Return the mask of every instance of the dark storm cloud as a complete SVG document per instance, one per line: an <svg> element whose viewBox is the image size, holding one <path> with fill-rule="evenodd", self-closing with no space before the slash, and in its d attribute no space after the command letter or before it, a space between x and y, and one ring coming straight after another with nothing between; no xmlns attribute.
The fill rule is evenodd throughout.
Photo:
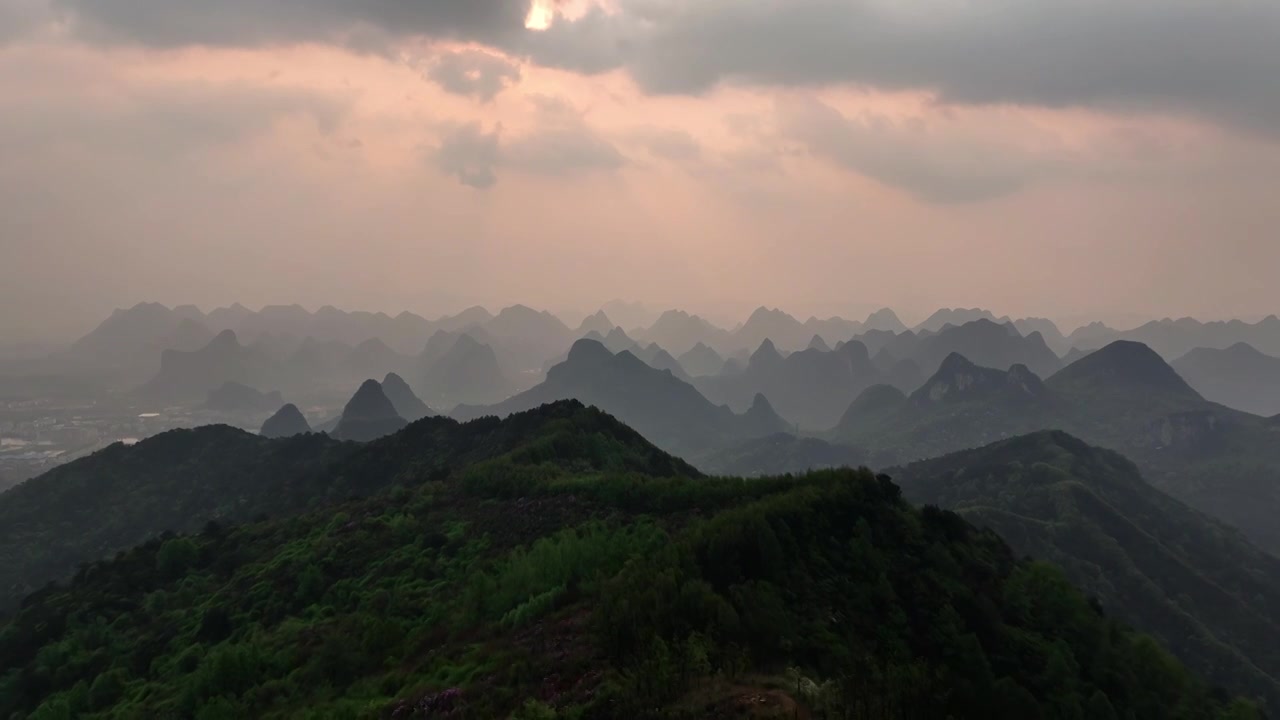
<svg viewBox="0 0 1280 720"><path fill-rule="evenodd" d="M429 63L424 70L425 76L447 91L455 94L474 98L486 102L490 101L507 87L519 81L521 73L518 65L500 55L479 50L463 50L443 54Z"/></svg>
<svg viewBox="0 0 1280 720"><path fill-rule="evenodd" d="M354 36L358 41L380 33L389 36L420 35L441 39L462 39L499 43L522 31L529 0L217 0L52 0L55 9L69 13L74 28L84 37L107 42L131 42L164 47L198 44L220 46L251 46L298 42L346 42Z"/></svg>
<svg viewBox="0 0 1280 720"><path fill-rule="evenodd" d="M985 0L981 2L853 0L619 0L617 13L593 9L575 21L559 20L543 33L526 32L523 27L530 0L222 0L54 0L82 37L165 46L189 44L244 45L306 41L335 42L372 49L381 37L417 36L479 41L545 65L591 73L623 68L649 93L699 94L723 82L794 86L840 83L935 92L944 101L969 104L1005 103L1187 112L1243 127L1280 133L1280 3L1267 0Z"/></svg>
<svg viewBox="0 0 1280 720"><path fill-rule="evenodd" d="M21 37L39 26L47 17L47 12L40 0L0 0L0 43L15 38Z"/></svg>
<svg viewBox="0 0 1280 720"><path fill-rule="evenodd" d="M850 83L890 89L925 89L950 102L1170 109L1200 113L1239 124L1280 129L1280 3L1249 0L1221 3L1194 0L988 0L978 3L891 3L880 0L760 0L750 3L715 0L676 6L630 42L640 47L628 54L632 73L646 90L657 93L700 93L724 80L783 85Z"/></svg>

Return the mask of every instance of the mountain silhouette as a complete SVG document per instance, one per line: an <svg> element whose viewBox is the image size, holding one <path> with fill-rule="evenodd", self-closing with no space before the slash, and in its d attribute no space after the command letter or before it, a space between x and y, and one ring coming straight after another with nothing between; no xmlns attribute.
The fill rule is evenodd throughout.
<svg viewBox="0 0 1280 720"><path fill-rule="evenodd" d="M576 333L581 336L591 332L596 332L602 335L607 335L615 326L603 310L596 311L596 313L585 318L579 326Z"/></svg>
<svg viewBox="0 0 1280 720"><path fill-rule="evenodd" d="M864 329L861 322L838 317L831 317L824 319L811 317L803 323L805 331L811 336L808 345L797 348L813 347L813 336L824 338L824 344L829 350L832 343L846 341L856 335Z"/></svg>
<svg viewBox="0 0 1280 720"><path fill-rule="evenodd" d="M1185 383L1153 350L1135 342L1118 341L1087 356L1044 381L1022 367L1005 372L977 367L961 358L951 359L899 410L864 420L852 414L831 433L828 439L866 449L875 464L886 465L933 457L1041 430L1062 429L1090 443L1122 453L1137 463L1145 477L1161 490L1195 508L1241 529L1264 550L1280 553L1280 529L1273 520L1280 512L1280 496L1271 490L1280 486L1280 447L1270 421L1205 400Z"/></svg>
<svg viewBox="0 0 1280 720"><path fill-rule="evenodd" d="M158 303L141 303L129 309L118 309L95 328L77 341L60 358L74 369L117 370L125 372L128 380L140 382L158 371L161 354L164 350L194 351L208 344L216 336L203 321L188 314L173 311Z"/></svg>
<svg viewBox="0 0 1280 720"><path fill-rule="evenodd" d="M486 308L479 306L472 306L455 315L438 320L435 324L438 330L446 332L456 332L475 327L483 327L495 318Z"/></svg>
<svg viewBox="0 0 1280 720"><path fill-rule="evenodd" d="M1197 348L1172 363L1172 367L1193 388L1207 399L1247 412L1268 417L1280 413L1280 359L1263 353L1246 343L1238 343L1226 349Z"/></svg>
<svg viewBox="0 0 1280 720"><path fill-rule="evenodd" d="M450 348L423 372L418 384L421 396L428 405L440 408L463 404L492 403L507 397L514 391L513 383L502 371L493 348L474 339L466 332L455 338Z"/></svg>
<svg viewBox="0 0 1280 720"><path fill-rule="evenodd" d="M247 414L269 412L281 405L283 401L280 393L276 391L264 393L246 385L235 382L228 382L209 392L202 408L218 412Z"/></svg>
<svg viewBox="0 0 1280 720"><path fill-rule="evenodd" d="M293 378L304 378L307 382L317 385L349 385L347 365L354 348L344 343L331 340L323 341L307 336L283 362L283 367L287 376Z"/></svg>
<svg viewBox="0 0 1280 720"><path fill-rule="evenodd" d="M419 376L452 349L460 337L466 335L477 342L493 347L495 342L490 335L482 328L478 326L472 326L459 330L438 330L429 337L418 357L416 365Z"/></svg>
<svg viewBox="0 0 1280 720"><path fill-rule="evenodd" d="M943 362L936 373L909 397L912 404L919 406L926 406L943 403L957 403L988 399L997 395L1003 395L1008 399L1040 399L1046 396L1043 382L1024 365L1015 365L1007 371L979 366L958 353L952 353Z"/></svg>
<svg viewBox="0 0 1280 720"><path fill-rule="evenodd" d="M883 375L870 360L864 345L856 341L845 343L835 350L806 349L783 357L767 339L752 356L744 371L735 375L724 374L696 379L695 385L713 402L724 403L736 409L744 407L757 394L762 394L770 400L781 416L798 425L802 431L824 431L835 425L855 398L867 387L884 381Z"/></svg>
<svg viewBox="0 0 1280 720"><path fill-rule="evenodd" d="M194 351L165 350L161 356L161 366L157 375L137 390L137 395L152 401L168 403L194 403L206 398L208 394L229 381L251 386L274 383L275 375L273 365L268 358L250 351L240 345L234 332L228 330L220 333L204 347Z"/></svg>
<svg viewBox="0 0 1280 720"><path fill-rule="evenodd" d="M1045 343L1037 332L1023 338L1011 324L1000 324L984 318L958 326L945 327L934 335L920 339L910 351L903 351L900 341L886 347L897 356L914 360L926 374L933 373L947 356L957 352L977 365L1004 370L1016 364L1024 364L1039 376L1046 377L1058 371L1062 366L1059 358Z"/></svg>
<svg viewBox="0 0 1280 720"><path fill-rule="evenodd" d="M1116 341L1078 360L1050 377L1048 383L1055 391L1097 395L1105 393L1149 394L1156 393L1164 397L1174 396L1192 400L1202 399L1160 355L1146 345L1131 341Z"/></svg>
<svg viewBox="0 0 1280 720"><path fill-rule="evenodd" d="M620 327L613 327L603 335L605 336L599 340L608 349L615 354L624 351L639 352L641 346L636 342ZM567 353L563 356L567 359Z"/></svg>
<svg viewBox="0 0 1280 720"><path fill-rule="evenodd" d="M537 311L523 305L515 305L503 309L490 321L483 326L486 332L501 346L503 354L508 358L516 372L541 369L547 361L556 356L571 342L574 333L557 316L545 311Z"/></svg>
<svg viewBox="0 0 1280 720"><path fill-rule="evenodd" d="M390 373L407 372L414 362L414 358L398 353L379 338L371 338L355 346L344 360L342 364L346 373L352 376L364 378Z"/></svg>
<svg viewBox="0 0 1280 720"><path fill-rule="evenodd" d="M725 361L723 357L713 349L702 342L698 342L695 346L680 356L677 360L689 376L695 377L715 375L723 369Z"/></svg>
<svg viewBox="0 0 1280 720"><path fill-rule="evenodd" d="M392 404L397 414L409 422L413 422L424 417L435 415L431 408L416 395L402 377L394 373L388 373L382 382L382 390Z"/></svg>
<svg viewBox="0 0 1280 720"><path fill-rule="evenodd" d="M908 400L908 396L899 388L886 384L878 384L867 388L855 399L839 422L839 426L850 425L861 419L900 409Z"/></svg>
<svg viewBox="0 0 1280 720"><path fill-rule="evenodd" d="M889 308L883 308L870 314L863 324L864 331L886 331L897 334L898 333L906 332L908 328L899 318L893 310Z"/></svg>
<svg viewBox="0 0 1280 720"><path fill-rule="evenodd" d="M408 423L399 415L377 381L371 379L365 381L346 405L334 430L331 434L335 439L367 442L398 431Z"/></svg>
<svg viewBox="0 0 1280 720"><path fill-rule="evenodd" d="M776 345L789 350L805 348L814 333L794 317L780 310L761 307L754 311L742 327L732 333L732 341L737 347L758 348L766 339Z"/></svg>
<svg viewBox="0 0 1280 720"><path fill-rule="evenodd" d="M914 328L917 333L924 331L935 333L940 332L945 326L950 325L958 327L976 321L983 320L998 324L1003 321L997 319L991 311L980 308L943 308L938 310Z"/></svg>
<svg viewBox="0 0 1280 720"><path fill-rule="evenodd" d="M1246 343L1263 353L1273 356L1280 356L1280 318L1272 315L1255 323L1247 323L1240 320L1202 322L1191 318L1169 319L1148 322L1137 328L1124 331L1115 330L1098 323L1081 328L1069 336L1071 344L1082 349L1095 349L1116 340L1126 340L1143 343L1165 358L1178 358L1197 348L1226 349L1238 343Z"/></svg>
<svg viewBox="0 0 1280 720"><path fill-rule="evenodd" d="M759 373L769 372L781 366L785 357L779 352L772 340L766 337L762 340L757 348L750 356L747 367L748 371L753 371Z"/></svg>
<svg viewBox="0 0 1280 720"><path fill-rule="evenodd" d="M829 352L831 349L821 335L815 334L811 339L806 349L816 350L822 352Z"/></svg>
<svg viewBox="0 0 1280 720"><path fill-rule="evenodd" d="M282 438L302 434L310 433L312 430L306 419L296 406L292 404L285 404L277 412L265 421L258 434L267 438Z"/></svg>
<svg viewBox="0 0 1280 720"><path fill-rule="evenodd" d="M497 405L458 407L453 414L460 419L470 419L490 414L504 416L563 399L575 399L587 405L594 405L636 429L652 442L672 452L698 453L762 433L780 432L788 425L775 415L770 419L766 408L756 408L756 412L745 416L736 415L726 408L713 405L692 386L666 371L655 369L626 350L615 355L599 342L583 339L574 343L565 361L551 368L544 382Z"/></svg>
<svg viewBox="0 0 1280 720"><path fill-rule="evenodd" d="M1033 333L1039 333L1051 350L1060 357L1067 352L1072 346L1054 322L1045 318L1022 318L1012 322L1020 334L1025 337L1029 336Z"/></svg>
<svg viewBox="0 0 1280 720"><path fill-rule="evenodd" d="M680 310L667 310L651 326L636 335L637 339L655 343L675 354L682 355L700 343L713 347L722 347L728 338L728 333L700 317Z"/></svg>
<svg viewBox="0 0 1280 720"><path fill-rule="evenodd" d="M910 330L897 333L886 330L869 330L852 338L867 347L870 354L875 356L886 350L896 358L907 358L912 356L919 343L919 335Z"/></svg>
<svg viewBox="0 0 1280 720"><path fill-rule="evenodd" d="M650 366L656 369L670 371L675 377L689 383L691 379L679 362L669 353L656 343L652 343L639 352L634 353Z"/></svg>

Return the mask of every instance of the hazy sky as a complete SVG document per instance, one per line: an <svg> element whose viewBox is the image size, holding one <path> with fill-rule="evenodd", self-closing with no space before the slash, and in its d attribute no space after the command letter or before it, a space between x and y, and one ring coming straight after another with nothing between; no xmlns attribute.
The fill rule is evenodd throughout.
<svg viewBox="0 0 1280 720"><path fill-rule="evenodd" d="M615 296L727 315L769 303L795 313L858 315L885 304L914 317L940 305L987 306L1001 313L1069 318L1138 315L1259 316L1280 310L1280 7L1275 0L606 0L530 6L522 0L0 0L0 334L21 338L43 326L68 332L138 300L212 305L282 303L438 314L476 303L590 310Z"/></svg>

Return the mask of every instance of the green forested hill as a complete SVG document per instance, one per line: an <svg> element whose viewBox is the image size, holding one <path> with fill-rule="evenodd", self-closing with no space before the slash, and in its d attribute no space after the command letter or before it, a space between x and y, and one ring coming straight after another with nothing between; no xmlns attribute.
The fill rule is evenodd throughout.
<svg viewBox="0 0 1280 720"><path fill-rule="evenodd" d="M48 581L68 577L80 563L105 558L166 531L195 532L210 521L241 522L263 515L285 515L382 490L398 482L448 474L451 468L522 448L525 453L556 455L562 442L592 444L587 454L650 472L696 475L695 469L653 448L628 427L600 413L586 413L578 403L562 403L537 412L517 415L503 421L490 417L463 424L447 418L427 417L398 433L364 445L337 442L320 433L270 440L222 425L167 432L132 446L117 445L56 469L0 495L0 587L6 591L3 605L11 607L19 598ZM592 432L578 431L577 422L588 422Z"/></svg>
<svg viewBox="0 0 1280 720"><path fill-rule="evenodd" d="M1250 544L1239 532L1190 509L1147 484L1132 463L1115 453L1090 446L1062 432L1040 432L891 471L909 500L955 510L971 521L994 529L1019 553L1059 564L1074 584L1099 599L1110 612L1158 637L1186 663L1227 688L1266 699L1269 707L1280 708L1280 561Z"/></svg>
<svg viewBox="0 0 1280 720"><path fill-rule="evenodd" d="M304 505L323 490L316 485L330 480L319 472L358 447L335 442L323 435L307 435L271 441L224 425L168 432L131 446L117 444L51 471L0 494L0 587L5 608L45 582L69 576L81 562L102 558L139 543L164 530L194 531L210 520L245 521L264 512L274 513L292 505Z"/></svg>
<svg viewBox="0 0 1280 720"><path fill-rule="evenodd" d="M212 524L196 535L166 535L108 560L87 564L70 583L36 592L0 632L0 716L234 719L256 717L605 718L683 717L978 718L1256 718L1251 706L1208 688L1153 641L1110 620L1049 565L1017 560L994 532L977 530L952 512L910 507L887 477L849 470L773 479L700 478L600 412L559 402L504 421L483 420L457 452L426 451L440 425L418 424L361 450L328 472L335 484L351 483L366 471L387 485L369 496L235 527Z"/></svg>

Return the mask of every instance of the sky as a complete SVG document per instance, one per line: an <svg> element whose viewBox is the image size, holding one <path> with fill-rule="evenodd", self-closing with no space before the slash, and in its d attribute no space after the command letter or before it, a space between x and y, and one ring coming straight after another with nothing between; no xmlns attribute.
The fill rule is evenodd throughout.
<svg viewBox="0 0 1280 720"><path fill-rule="evenodd" d="M203 306L284 303L438 315L476 304L587 312L616 297L739 319L761 304L796 314L859 317L883 305L917 320L938 306L986 306L1000 314L1080 320L1176 316L1256 318L1280 310L1280 3L1268 0L729 0L289 0L0 0L0 338L44 338L84 331L115 307L150 301Z"/></svg>

